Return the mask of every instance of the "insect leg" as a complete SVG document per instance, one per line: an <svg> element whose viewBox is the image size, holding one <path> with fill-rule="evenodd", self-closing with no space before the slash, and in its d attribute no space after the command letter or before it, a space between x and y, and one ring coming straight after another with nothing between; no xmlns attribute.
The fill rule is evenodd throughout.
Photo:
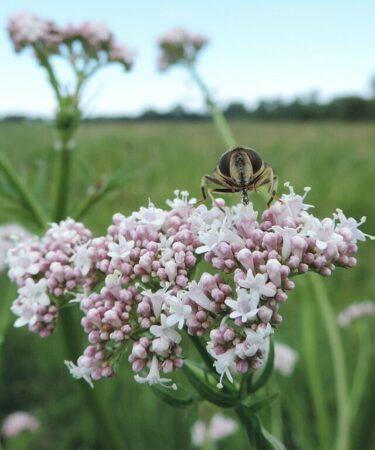
<svg viewBox="0 0 375 450"><path fill-rule="evenodd" d="M208 175L204 175L201 180L201 190L202 198L196 203L197 205L206 201L207 200L206 185L207 181L212 183L221 185L222 186L226 186L224 182L219 179L218 179L213 176Z"/></svg>
<svg viewBox="0 0 375 450"><path fill-rule="evenodd" d="M255 190L260 187L268 184L268 193L270 194L270 198L268 202L267 201L267 206L269 206L274 199L278 199L277 194L276 196L277 182L277 177L274 173L272 167L268 166L266 166L264 170L257 180L254 186L254 190Z"/></svg>
<svg viewBox="0 0 375 450"><path fill-rule="evenodd" d="M208 191L208 194L213 204L217 207L223 212L225 213L225 211L217 202L217 201L213 195L213 193L219 193L228 192L232 192L232 190L231 189L223 188L210 188L206 191Z"/></svg>
<svg viewBox="0 0 375 450"><path fill-rule="evenodd" d="M269 207L272 201L272 200L277 199L276 193L277 187L277 177L274 173L272 168L268 165L265 170L264 176L266 179L263 184L268 184L268 193L270 194L270 198L267 203L268 208Z"/></svg>
<svg viewBox="0 0 375 450"><path fill-rule="evenodd" d="M206 187L206 175L203 175L201 179L201 184L200 186L202 197L197 203L198 204L202 203L207 200Z"/></svg>

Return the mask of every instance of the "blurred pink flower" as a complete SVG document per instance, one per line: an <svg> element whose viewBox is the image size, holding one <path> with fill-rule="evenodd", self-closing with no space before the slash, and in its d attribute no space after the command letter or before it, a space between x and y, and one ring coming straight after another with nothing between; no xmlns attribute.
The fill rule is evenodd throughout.
<svg viewBox="0 0 375 450"><path fill-rule="evenodd" d="M1 433L4 438L8 439L16 436L24 431L31 431L33 432L38 430L40 426L40 422L32 415L26 412L21 411L17 411L7 416L3 422L1 429Z"/></svg>
<svg viewBox="0 0 375 450"><path fill-rule="evenodd" d="M192 444L197 447L200 447L208 443L212 443L218 441L235 433L238 427L236 421L223 415L219 413L214 415L208 424L206 424L202 421L199 420L195 422L191 430Z"/></svg>
<svg viewBox="0 0 375 450"><path fill-rule="evenodd" d="M375 303L371 301L362 301L364 302L352 303L340 313L337 318L339 325L343 327L350 325L353 320L367 316L375 316Z"/></svg>

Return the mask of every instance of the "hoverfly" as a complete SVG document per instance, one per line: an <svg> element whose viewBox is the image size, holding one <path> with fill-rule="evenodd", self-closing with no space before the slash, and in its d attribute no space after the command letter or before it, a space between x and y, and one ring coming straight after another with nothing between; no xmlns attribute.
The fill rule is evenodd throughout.
<svg viewBox="0 0 375 450"><path fill-rule="evenodd" d="M246 206L249 202L248 191L255 191L262 186L268 185L268 192L270 196L267 206L276 198L277 182L277 177L274 173L272 167L262 160L261 156L254 149L243 147L237 147L224 153L221 157L218 165L210 175L203 175L201 183L201 188L202 198L199 202L204 202L207 198L206 187L207 182L222 186L219 188L207 188L208 195L215 204L216 202L213 193L231 193L242 192L242 201Z"/></svg>

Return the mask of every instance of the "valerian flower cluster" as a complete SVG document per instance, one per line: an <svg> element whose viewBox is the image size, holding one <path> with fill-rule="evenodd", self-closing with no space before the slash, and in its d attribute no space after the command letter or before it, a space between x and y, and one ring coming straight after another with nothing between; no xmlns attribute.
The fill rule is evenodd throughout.
<svg viewBox="0 0 375 450"><path fill-rule="evenodd" d="M172 65L181 62L194 63L198 54L208 43L208 39L205 35L191 33L181 28L174 28L160 37L158 43L159 43L160 53L158 61L158 66L160 70L165 70Z"/></svg>
<svg viewBox="0 0 375 450"><path fill-rule="evenodd" d="M65 27L61 27L53 21L44 19L26 12L21 12L10 17L7 28L10 37L13 43L15 50L19 52L27 48L33 49L36 58L43 66L45 63L45 58L53 55L66 56L69 58L77 58L78 54L84 56L85 64L89 64L91 59L101 64L111 62L117 62L123 65L126 70L129 70L133 64L134 55L128 48L117 42L112 32L102 23L84 22L78 25L69 24Z"/></svg>
<svg viewBox="0 0 375 450"><path fill-rule="evenodd" d="M66 362L72 374L89 382L112 376L121 357L127 353L137 382L175 387L169 374L184 365L184 332L204 341L222 385L224 376L231 382L235 375L257 370L262 364L268 350L269 338L281 322L280 306L287 300L289 291L295 287L294 277L312 271L328 277L337 266L349 268L356 264L357 243L369 237L358 228L364 221L346 217L340 209L330 218L319 219L310 213L312 206L305 203L307 187L303 196L297 194L288 183L289 191L260 215L251 204L226 207L222 199L210 208L198 204L184 192L176 191L176 199L167 201L168 209L158 208L152 203L127 217L116 213L105 236L93 238L89 230L71 219L52 225L44 237L19 244L8 252L9 277L19 285L18 296L11 309L18 317L15 326L28 325L30 330L47 337L54 329L59 309L70 301L78 302L83 313L82 323L89 344L76 363Z"/></svg>

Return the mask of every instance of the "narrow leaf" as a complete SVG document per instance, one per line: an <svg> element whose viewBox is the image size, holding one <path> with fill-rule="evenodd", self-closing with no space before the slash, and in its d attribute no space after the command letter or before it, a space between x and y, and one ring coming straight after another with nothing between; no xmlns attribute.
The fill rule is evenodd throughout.
<svg viewBox="0 0 375 450"><path fill-rule="evenodd" d="M206 400L218 406L224 407L233 407L239 404L239 396L224 393L216 387L217 379L206 371L189 360L185 360L183 367L183 371L189 382L198 392Z"/></svg>
<svg viewBox="0 0 375 450"><path fill-rule="evenodd" d="M184 408L192 404L194 400L193 399L193 398L189 396L184 398L173 395L173 393L169 392L169 390L161 388L162 387L156 386L152 386L151 389L152 391L155 395L166 403L173 407L180 408Z"/></svg>
<svg viewBox="0 0 375 450"><path fill-rule="evenodd" d="M274 393L269 396L266 397L253 403L250 403L250 399L247 399L241 403L246 407L246 408L249 413L255 414L261 410L262 409L268 406L277 398L279 394L278 393Z"/></svg>

